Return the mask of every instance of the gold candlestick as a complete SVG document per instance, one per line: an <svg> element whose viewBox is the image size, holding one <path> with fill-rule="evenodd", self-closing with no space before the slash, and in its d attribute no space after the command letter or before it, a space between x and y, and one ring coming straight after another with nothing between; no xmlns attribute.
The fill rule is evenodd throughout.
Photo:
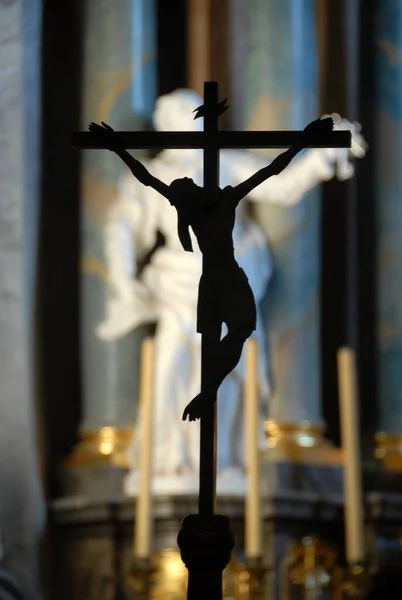
<svg viewBox="0 0 402 600"><path fill-rule="evenodd" d="M357 600L361 598L365 598L370 582L370 573L368 568L362 564L360 565L356 564L348 567L345 571L343 580L339 588L339 592L336 600L345 600L351 598Z"/></svg>

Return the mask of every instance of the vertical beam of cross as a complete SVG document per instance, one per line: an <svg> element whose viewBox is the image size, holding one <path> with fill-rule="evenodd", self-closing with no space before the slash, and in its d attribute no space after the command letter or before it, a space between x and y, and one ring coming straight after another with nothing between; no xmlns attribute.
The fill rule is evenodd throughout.
<svg viewBox="0 0 402 600"><path fill-rule="evenodd" d="M199 514L210 515L215 512L216 498L216 456L217 434L217 401L212 405L208 405L205 415L201 418L200 447L199 498ZM218 129L218 115L217 111L218 97L218 82L204 82L204 133L216 133ZM204 149L203 156L203 167L204 187L207 193L213 193L219 185L219 146ZM201 392L208 378L208 365L211 358L211 351L219 343L221 335L221 327L211 329L202 333L201 352Z"/></svg>

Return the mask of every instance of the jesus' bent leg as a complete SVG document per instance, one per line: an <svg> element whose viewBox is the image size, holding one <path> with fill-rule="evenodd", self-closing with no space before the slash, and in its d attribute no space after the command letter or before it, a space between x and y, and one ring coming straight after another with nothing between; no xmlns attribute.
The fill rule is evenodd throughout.
<svg viewBox="0 0 402 600"><path fill-rule="evenodd" d="M201 417L207 405L214 402L217 395L218 389L223 381L237 365L241 357L244 344L248 338L252 335L253 331L252 327L241 327L229 332L221 341L217 346L215 350L211 349L211 353L207 373L207 381L202 382L203 391L190 402L185 409L183 415L185 421L188 415L190 422Z"/></svg>

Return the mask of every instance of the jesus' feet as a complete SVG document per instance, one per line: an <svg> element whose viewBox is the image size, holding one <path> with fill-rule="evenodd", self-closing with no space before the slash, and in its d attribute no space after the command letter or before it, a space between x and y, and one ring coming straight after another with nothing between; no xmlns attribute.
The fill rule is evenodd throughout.
<svg viewBox="0 0 402 600"><path fill-rule="evenodd" d="M198 419L202 417L206 409L210 403L214 401L214 396L207 394L200 393L188 404L183 413L182 419L185 420L189 417L189 421L193 421Z"/></svg>

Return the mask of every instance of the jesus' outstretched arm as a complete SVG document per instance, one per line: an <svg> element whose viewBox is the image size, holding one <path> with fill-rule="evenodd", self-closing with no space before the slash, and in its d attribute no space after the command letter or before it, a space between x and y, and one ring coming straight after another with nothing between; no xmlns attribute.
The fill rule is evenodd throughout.
<svg viewBox="0 0 402 600"><path fill-rule="evenodd" d="M233 190L233 194L236 198L239 201L249 194L255 188L272 176L280 174L289 164L294 157L304 148L302 147L294 147L282 153L278 156L267 166L259 170L245 181L237 185Z"/></svg>
<svg viewBox="0 0 402 600"><path fill-rule="evenodd" d="M309 124L304 130L305 138L304 142L302 140L300 145L294 146L277 156L268 166L261 169L245 181L233 188L233 195L235 200L239 201L251 192L258 186L274 175L278 175L288 166L292 159L304 149L308 144L308 140L310 136L318 136L322 135L323 137L332 131L333 121L331 117L323 119L318 119Z"/></svg>
<svg viewBox="0 0 402 600"><path fill-rule="evenodd" d="M126 150L115 146L113 140L114 130L108 125L102 122L102 126L92 122L89 126L89 130L94 136L101 137L106 148L118 155L128 167L139 182L148 187L151 187L164 196L169 199L169 186L164 183L160 180L152 175L141 162L136 159Z"/></svg>

